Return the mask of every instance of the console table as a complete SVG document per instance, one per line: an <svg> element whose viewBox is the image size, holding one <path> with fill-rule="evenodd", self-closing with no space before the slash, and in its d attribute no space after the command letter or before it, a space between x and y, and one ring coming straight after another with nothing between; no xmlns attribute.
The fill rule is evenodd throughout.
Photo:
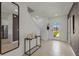
<svg viewBox="0 0 79 59"><path fill-rule="evenodd" d="M41 36L37 36L33 37L35 38L26 38L24 40L24 53L29 56L31 55L41 47ZM31 48L31 41L34 39L36 40L36 45L35 46ZM28 39L29 50L26 51L26 42ZM37 40L38 42L38 37L40 38L39 41L40 43L39 46ZM34 49L36 50L33 50Z"/></svg>

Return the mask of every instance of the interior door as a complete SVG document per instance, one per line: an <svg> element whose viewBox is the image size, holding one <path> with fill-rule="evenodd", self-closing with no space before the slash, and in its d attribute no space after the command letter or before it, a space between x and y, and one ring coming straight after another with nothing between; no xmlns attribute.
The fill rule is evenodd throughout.
<svg viewBox="0 0 79 59"><path fill-rule="evenodd" d="M19 27L19 23L18 16L15 14L13 14L13 41L17 41L19 36L18 31Z"/></svg>

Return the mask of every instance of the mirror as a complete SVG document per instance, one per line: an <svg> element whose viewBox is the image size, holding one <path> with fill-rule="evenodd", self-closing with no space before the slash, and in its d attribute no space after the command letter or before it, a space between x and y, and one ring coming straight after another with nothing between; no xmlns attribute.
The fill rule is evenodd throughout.
<svg viewBox="0 0 79 59"><path fill-rule="evenodd" d="M1 27L0 25L1 29L1 33L0 31L1 35L0 33L1 37L0 36L1 40L0 38L1 45L0 47L2 48L0 49L1 51L0 50L1 54L3 54L10 51L15 49L19 47L19 6L13 2L12 3L10 2L1 2Z"/></svg>

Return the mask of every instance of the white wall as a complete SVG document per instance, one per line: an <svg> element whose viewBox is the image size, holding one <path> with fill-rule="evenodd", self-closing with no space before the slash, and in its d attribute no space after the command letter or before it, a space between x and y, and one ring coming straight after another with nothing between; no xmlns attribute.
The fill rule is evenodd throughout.
<svg viewBox="0 0 79 59"><path fill-rule="evenodd" d="M20 11L19 17L20 15L19 21L20 31L19 29L20 33L19 37L20 39L19 38L20 42L19 40L20 45L19 48L16 49L12 51L5 54L3 55L13 55L17 56L18 55L19 56L24 54L24 39L28 33L33 32L38 32L38 30L34 22L33 22L31 17L27 11L27 7L25 3L18 3L20 8L19 13Z"/></svg>
<svg viewBox="0 0 79 59"><path fill-rule="evenodd" d="M37 29L38 28L40 32L41 38L41 40L43 36L44 38L43 34L46 29L45 28L47 27L45 27L47 23L46 24L47 20L45 18L41 17L37 16L39 17L37 17L33 15L32 14L33 22L37 25Z"/></svg>
<svg viewBox="0 0 79 59"><path fill-rule="evenodd" d="M44 40L48 40L48 36L46 27L48 22L48 19L43 17L41 17L37 15L36 16L32 14L33 21L37 26L39 30L40 28L39 32L40 30L41 39Z"/></svg>

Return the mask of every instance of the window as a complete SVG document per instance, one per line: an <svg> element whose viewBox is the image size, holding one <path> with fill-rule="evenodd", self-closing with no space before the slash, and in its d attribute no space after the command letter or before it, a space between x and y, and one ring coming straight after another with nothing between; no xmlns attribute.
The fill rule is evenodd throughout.
<svg viewBox="0 0 79 59"><path fill-rule="evenodd" d="M59 31L60 33L59 28L59 22L55 22L54 21L52 30L53 36L54 37L56 38L59 37Z"/></svg>

